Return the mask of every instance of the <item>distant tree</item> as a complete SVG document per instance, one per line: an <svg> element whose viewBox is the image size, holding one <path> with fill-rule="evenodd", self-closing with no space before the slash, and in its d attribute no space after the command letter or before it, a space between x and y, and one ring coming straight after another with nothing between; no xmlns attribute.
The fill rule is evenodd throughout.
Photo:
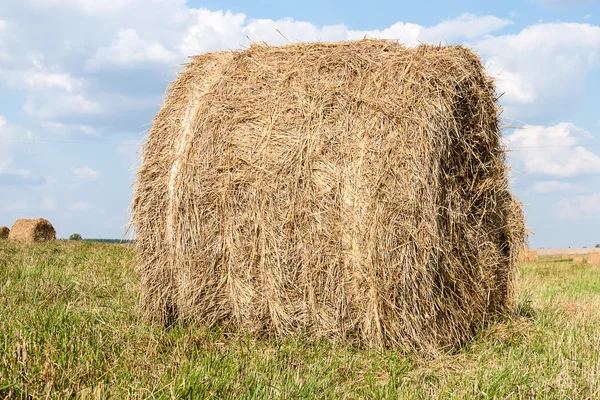
<svg viewBox="0 0 600 400"><path fill-rule="evenodd" d="M595 248L600 248L600 244L596 244Z"/></svg>
<svg viewBox="0 0 600 400"><path fill-rule="evenodd" d="M74 233L76 234L72 234L69 238L69 240L73 240L80 241L82 240L82 236L78 233Z"/></svg>

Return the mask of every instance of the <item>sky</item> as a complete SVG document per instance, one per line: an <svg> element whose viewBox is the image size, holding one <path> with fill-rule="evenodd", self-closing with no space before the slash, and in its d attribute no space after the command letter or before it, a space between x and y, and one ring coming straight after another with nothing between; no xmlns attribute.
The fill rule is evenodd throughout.
<svg viewBox="0 0 600 400"><path fill-rule="evenodd" d="M509 150L512 188L525 207L531 247L590 247L600 242L600 82L600 0L528 0L495 2L446 0L411 2L360 0L306 0L301 2L221 0L3 0L0 4L0 225L10 226L18 218L48 218L62 238L78 232L85 238L122 238L126 230L140 146L168 88L190 56L210 51L243 49L253 40L276 45L294 41L341 41L366 37L396 39L411 47L420 43L463 44L477 51L496 84L503 110L503 139Z"/></svg>

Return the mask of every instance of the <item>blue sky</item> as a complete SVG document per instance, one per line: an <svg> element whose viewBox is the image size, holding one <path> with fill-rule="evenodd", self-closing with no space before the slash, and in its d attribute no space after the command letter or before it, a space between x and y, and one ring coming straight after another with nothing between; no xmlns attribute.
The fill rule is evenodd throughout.
<svg viewBox="0 0 600 400"><path fill-rule="evenodd" d="M22 0L0 4L0 211L0 225L10 225L19 217L45 217L52 221L61 237L77 232L86 237L122 238L135 177L136 155L145 132L161 104L165 90L189 55L224 49L238 49L248 45L248 39L282 45L285 41L277 30L294 41L330 41L358 39L365 36L391 38L413 46L420 42L468 45L480 54L489 72L496 80L507 125L519 127L504 132L513 171L512 185L516 194L524 202L533 247L592 246L600 242L600 119L597 109L600 98L600 1L588 0L532 0L493 2L472 1L382 2L359 0L283 2L279 1L87 0Z"/></svg>

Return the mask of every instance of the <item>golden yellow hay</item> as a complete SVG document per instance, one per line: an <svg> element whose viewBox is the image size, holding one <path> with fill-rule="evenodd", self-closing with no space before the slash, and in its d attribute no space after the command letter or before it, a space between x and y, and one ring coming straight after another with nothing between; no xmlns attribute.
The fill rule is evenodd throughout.
<svg viewBox="0 0 600 400"><path fill-rule="evenodd" d="M587 260L588 264L599 265L600 265L600 252L592 252L587 254Z"/></svg>
<svg viewBox="0 0 600 400"><path fill-rule="evenodd" d="M585 260L586 259L582 256L573 256L572 262L574 263L572 264L584 264Z"/></svg>
<svg viewBox="0 0 600 400"><path fill-rule="evenodd" d="M532 250L526 247L525 247L520 251L518 259L519 262L537 262L538 260L538 253L534 250Z"/></svg>
<svg viewBox="0 0 600 400"><path fill-rule="evenodd" d="M56 233L52 225L48 220L41 218L37 219L20 219L15 222L10 230L8 238L11 240L16 240L29 243L47 241L51 241L56 239Z"/></svg>
<svg viewBox="0 0 600 400"><path fill-rule="evenodd" d="M0 239L7 239L9 235L10 230L9 229L9 228L4 226L0 226Z"/></svg>
<svg viewBox="0 0 600 400"><path fill-rule="evenodd" d="M133 202L138 267L142 281L142 300L147 316L165 322L181 320L257 334L293 335L351 341L366 346L396 346L428 351L459 346L513 304L513 278L517 257L526 237L521 207L509 190L504 149L500 143L499 112L492 80L487 76L478 56L462 46L420 46L412 50L389 40L364 40L355 42L294 44L282 47L256 45L244 51L207 54L195 57L172 86L149 132L143 151Z"/></svg>

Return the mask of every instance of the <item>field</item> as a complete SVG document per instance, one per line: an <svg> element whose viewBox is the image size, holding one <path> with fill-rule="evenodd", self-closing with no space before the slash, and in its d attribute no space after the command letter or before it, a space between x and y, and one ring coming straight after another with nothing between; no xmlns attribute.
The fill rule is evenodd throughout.
<svg viewBox="0 0 600 400"><path fill-rule="evenodd" d="M283 341L266 338L258 341L232 333L200 330L190 326L174 326L167 329L144 322L137 310L137 277L133 269L133 249L126 245L58 242L40 246L25 246L2 241L0 245L0 398L242 398L557 398L600 398L600 266L574 265L567 260L521 265L518 278L518 314L485 329L474 341L454 353L432 358L416 357L397 350L375 351L324 342L310 343L300 337Z"/></svg>

